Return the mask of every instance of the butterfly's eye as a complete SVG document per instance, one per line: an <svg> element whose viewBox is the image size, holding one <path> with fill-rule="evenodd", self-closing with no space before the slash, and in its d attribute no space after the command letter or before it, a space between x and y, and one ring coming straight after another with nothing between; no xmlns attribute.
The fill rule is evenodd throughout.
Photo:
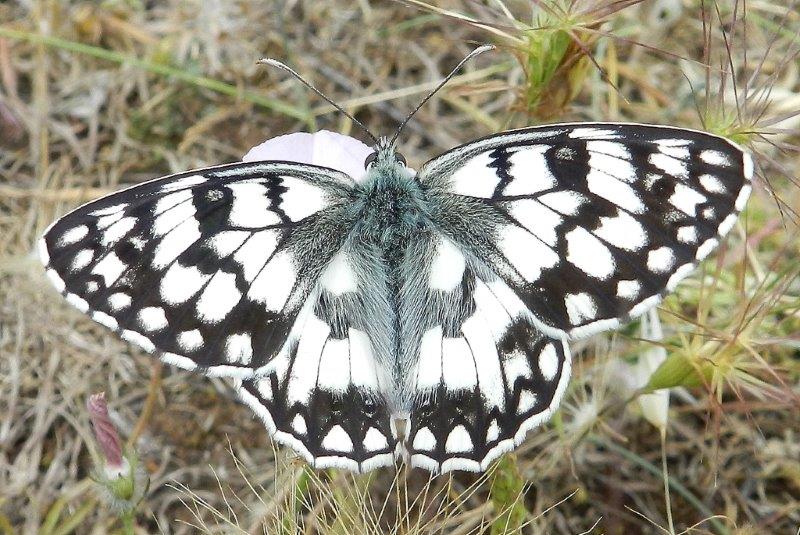
<svg viewBox="0 0 800 535"><path fill-rule="evenodd" d="M372 152L370 155L369 154L365 160L364 166L368 170L375 161L377 157L377 152Z"/></svg>
<svg viewBox="0 0 800 535"><path fill-rule="evenodd" d="M398 162L405 166L406 165L406 161L405 157L401 154L399 153L395 153L396 159Z"/></svg>

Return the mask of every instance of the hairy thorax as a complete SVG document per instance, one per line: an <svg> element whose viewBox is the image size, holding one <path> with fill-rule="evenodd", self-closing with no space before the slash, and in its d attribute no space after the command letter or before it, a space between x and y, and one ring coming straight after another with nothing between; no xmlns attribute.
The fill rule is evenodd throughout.
<svg viewBox="0 0 800 535"><path fill-rule="evenodd" d="M427 225L429 208L425 193L410 171L404 166L396 162L377 162L358 189L358 197L357 208L360 212L360 221L359 236L363 243L379 248L390 265L395 260L394 256L403 252L410 238Z"/></svg>

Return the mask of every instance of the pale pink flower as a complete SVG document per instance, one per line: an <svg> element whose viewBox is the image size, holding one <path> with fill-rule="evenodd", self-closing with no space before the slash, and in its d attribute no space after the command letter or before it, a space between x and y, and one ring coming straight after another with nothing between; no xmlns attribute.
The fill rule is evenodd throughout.
<svg viewBox="0 0 800 535"><path fill-rule="evenodd" d="M635 362L629 362L623 359L617 359L613 365L612 374L615 380L611 382L622 395L639 394L637 401L643 417L661 431L665 431L668 421L668 415L670 396L669 389L661 389L645 394L640 391L648 385L653 374L667 358L667 351L661 343L664 337L657 309L652 309L640 317L640 335L643 340L648 340L654 343L642 351Z"/></svg>
<svg viewBox="0 0 800 535"><path fill-rule="evenodd" d="M270 160L287 161L311 164L330 168L344 172L357 181L363 177L365 173L364 162L373 149L355 138L329 131L322 130L312 134L303 132L288 134L272 138L254 147L243 157L243 161L248 162Z"/></svg>

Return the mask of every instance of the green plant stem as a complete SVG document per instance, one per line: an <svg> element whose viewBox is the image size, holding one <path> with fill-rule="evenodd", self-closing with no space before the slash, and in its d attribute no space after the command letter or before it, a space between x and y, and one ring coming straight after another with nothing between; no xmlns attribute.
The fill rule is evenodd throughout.
<svg viewBox="0 0 800 535"><path fill-rule="evenodd" d="M81 525L85 525L85 519L95 508L97 504L94 499L89 499L82 504L78 509L65 518L61 520L57 528L52 531L51 535L69 535L78 529Z"/></svg>
<svg viewBox="0 0 800 535"><path fill-rule="evenodd" d="M523 501L525 483L519 471L515 454L507 454L498 463L491 479L490 495L497 517L492 523L490 531L492 535L499 535L507 533L518 533L522 529L528 514Z"/></svg>
<svg viewBox="0 0 800 535"><path fill-rule="evenodd" d="M129 511L121 514L122 528L122 532L126 535L134 535L134 515L133 511Z"/></svg>
<svg viewBox="0 0 800 535"><path fill-rule="evenodd" d="M601 446L621 455L655 476L666 479L670 487L681 496L701 513L707 517L709 521L716 531L722 535L729 535L729 530L715 517L716 515L684 486L679 482L667 475L660 469L648 461L632 452L613 443L609 442L594 434L588 434L587 439L596 445Z"/></svg>
<svg viewBox="0 0 800 535"><path fill-rule="evenodd" d="M673 519L671 502L669 490L669 480L666 449L666 429L662 427L660 430L661 442L661 451L662 469L665 497L665 504L668 523L669 532L671 535L675 535L674 523Z"/></svg>
<svg viewBox="0 0 800 535"><path fill-rule="evenodd" d="M385 37L393 33L401 33L406 31L429 23L438 21L440 17L436 14L424 14L389 26L385 28L378 29L375 34L379 37Z"/></svg>
<svg viewBox="0 0 800 535"><path fill-rule="evenodd" d="M315 125L309 112L274 99L271 99L250 91L243 90L233 85L208 77L193 74L179 68L149 61L110 50L86 44L31 32L15 30L5 27L0 27L0 37L40 44L76 53L90 56L124 65L130 65L157 74L169 77L200 87L250 102L256 105L305 122L311 127Z"/></svg>
<svg viewBox="0 0 800 535"><path fill-rule="evenodd" d="M312 481L310 473L311 469L304 464L297 475L293 483L293 488L288 500L286 513L282 520L280 533L283 535L291 535L300 531L300 525L298 521L298 512L302 510L305 500L305 496L309 491Z"/></svg>

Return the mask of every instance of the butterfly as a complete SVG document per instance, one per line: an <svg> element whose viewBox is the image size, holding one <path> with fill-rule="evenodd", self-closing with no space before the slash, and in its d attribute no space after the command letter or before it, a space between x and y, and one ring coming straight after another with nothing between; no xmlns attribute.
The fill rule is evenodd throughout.
<svg viewBox="0 0 800 535"><path fill-rule="evenodd" d="M722 137L687 129L626 123L571 123L525 128L496 134L453 148L412 171L396 150L394 139L378 138L360 176L310 164L276 160L228 164L164 177L120 191L77 208L51 225L39 245L49 279L73 306L169 364L211 375L234 378L240 399L255 411L275 441L289 446L315 467L339 467L361 472L402 460L434 472L485 470L495 458L521 444L528 431L550 418L565 392L571 369L569 342L617 327L653 307L703 260L734 225L750 194L754 163L748 153Z"/></svg>

